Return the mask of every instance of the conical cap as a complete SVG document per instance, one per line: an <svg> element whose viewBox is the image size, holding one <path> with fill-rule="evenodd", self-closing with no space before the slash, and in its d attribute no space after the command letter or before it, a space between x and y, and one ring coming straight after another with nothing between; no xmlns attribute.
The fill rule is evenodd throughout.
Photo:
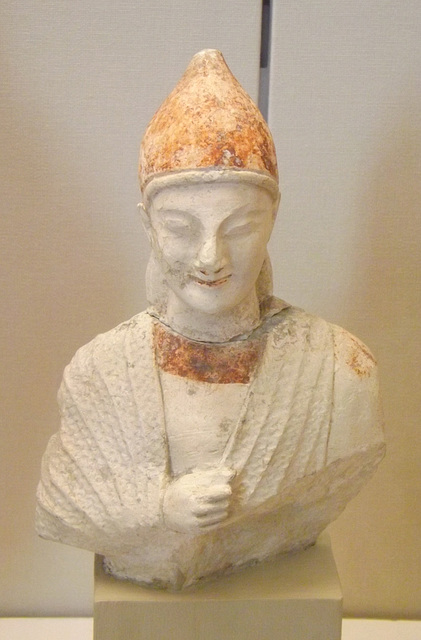
<svg viewBox="0 0 421 640"><path fill-rule="evenodd" d="M244 170L261 172L278 180L275 148L269 128L257 107L232 74L218 50L204 50L194 56L181 79L153 117L147 128L141 145L139 175L142 190L152 178L165 172L211 168Z"/></svg>

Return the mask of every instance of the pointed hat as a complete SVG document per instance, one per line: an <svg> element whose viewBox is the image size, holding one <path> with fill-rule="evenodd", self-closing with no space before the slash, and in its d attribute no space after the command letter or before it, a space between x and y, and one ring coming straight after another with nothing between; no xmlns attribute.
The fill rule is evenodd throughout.
<svg viewBox="0 0 421 640"><path fill-rule="evenodd" d="M189 170L206 169L251 171L268 176L277 181L278 177L275 148L269 128L257 107L232 74L219 51L209 49L197 53L192 59L183 76L155 114L147 128L141 145L139 171L142 192L152 178L170 172Z"/></svg>

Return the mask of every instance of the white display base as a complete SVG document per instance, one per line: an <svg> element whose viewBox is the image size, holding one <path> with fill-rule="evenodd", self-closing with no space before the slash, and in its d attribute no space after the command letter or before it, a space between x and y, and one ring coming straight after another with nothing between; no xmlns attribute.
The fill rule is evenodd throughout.
<svg viewBox="0 0 421 640"><path fill-rule="evenodd" d="M328 535L323 534L315 546L297 554L276 559L182 592L166 592L147 589L129 582L117 580L103 572L101 555L95 558L94 640L119 640L123 638L133 640L270 640L341 640L342 594Z"/></svg>
<svg viewBox="0 0 421 640"><path fill-rule="evenodd" d="M58 640L92 640L93 628L93 618L1 618L0 623L0 638L10 640ZM409 620L343 619L342 628L342 640L371 640L375 639L388 640L421 640L421 621Z"/></svg>

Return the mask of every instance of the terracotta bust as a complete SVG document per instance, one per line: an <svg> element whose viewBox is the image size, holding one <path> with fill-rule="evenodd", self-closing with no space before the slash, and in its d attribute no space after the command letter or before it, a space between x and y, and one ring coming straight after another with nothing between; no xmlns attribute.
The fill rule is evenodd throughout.
<svg viewBox="0 0 421 640"><path fill-rule="evenodd" d="M375 361L366 347L347 332L273 297L267 245L280 203L274 142L260 112L232 75L219 51L207 50L195 55L181 80L150 122L142 143L140 159L141 213L152 251L147 276L149 309L82 347L66 369L59 394L62 419L60 431L52 437L44 457L38 493L37 530L41 536L104 554L106 568L115 576L162 588L181 588L256 561L311 545L329 522L335 519L374 471L384 452Z"/></svg>

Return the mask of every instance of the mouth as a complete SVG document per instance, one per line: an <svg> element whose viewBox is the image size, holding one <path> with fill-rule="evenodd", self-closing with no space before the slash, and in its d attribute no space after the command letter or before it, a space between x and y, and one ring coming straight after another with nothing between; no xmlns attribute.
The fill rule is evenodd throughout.
<svg viewBox="0 0 421 640"><path fill-rule="evenodd" d="M229 275L223 277L223 278L212 280L204 280L200 278L196 277L193 276L193 279L197 284L211 288L218 287L226 283L231 276L231 274Z"/></svg>

